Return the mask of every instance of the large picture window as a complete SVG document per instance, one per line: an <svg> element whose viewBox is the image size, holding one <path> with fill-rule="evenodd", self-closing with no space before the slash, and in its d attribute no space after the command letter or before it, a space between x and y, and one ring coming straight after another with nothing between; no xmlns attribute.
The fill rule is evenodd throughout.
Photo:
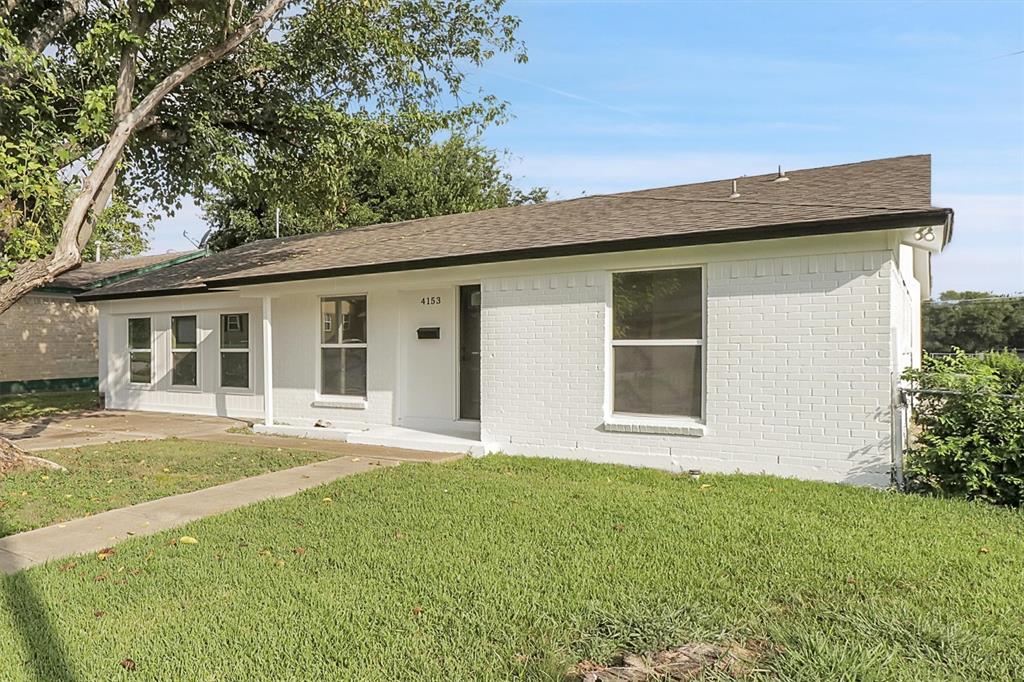
<svg viewBox="0 0 1024 682"><path fill-rule="evenodd" d="M250 387L249 318L248 313L229 313L220 315L220 386L224 388L235 388L246 389Z"/></svg>
<svg viewBox="0 0 1024 682"><path fill-rule="evenodd" d="M613 273L613 410L618 413L701 418L703 389L703 276L700 268Z"/></svg>
<svg viewBox="0 0 1024 682"><path fill-rule="evenodd" d="M129 318L127 322L128 327L129 377L130 383L143 384L150 384L152 380L152 327L150 318Z"/></svg>
<svg viewBox="0 0 1024 682"><path fill-rule="evenodd" d="M320 313L320 394L365 397L366 393L367 358L367 304L365 295L321 298Z"/></svg>
<svg viewBox="0 0 1024 682"><path fill-rule="evenodd" d="M197 319L196 316L171 316L171 347L172 363L171 382L173 386L197 387L198 383L198 340Z"/></svg>

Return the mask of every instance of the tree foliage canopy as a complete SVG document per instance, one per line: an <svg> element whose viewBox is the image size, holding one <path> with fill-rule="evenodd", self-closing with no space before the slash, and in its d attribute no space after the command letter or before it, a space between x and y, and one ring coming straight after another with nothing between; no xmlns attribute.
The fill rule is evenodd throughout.
<svg viewBox="0 0 1024 682"><path fill-rule="evenodd" d="M466 73L501 51L526 59L515 33L519 20L502 12L502 0L362 0L358 2L313 0L135 0L0 0L0 186L0 288L35 260L55 258L55 244L66 247L58 265L21 276L26 282L75 265L111 195L121 208L107 220L114 234L142 234L140 218L124 207L149 205L157 212L174 210L182 197L236 196L260 185L286 187L296 204L337 207L352 196L353 173L337 159L368 158L426 145L439 130L458 130L470 135L504 116L504 104L481 92L466 94ZM387 207L369 202L370 210L386 215Z"/></svg>
<svg viewBox="0 0 1024 682"><path fill-rule="evenodd" d="M267 173L257 171L247 175L248 184L210 195L204 204L206 218L214 230L209 245L217 251L275 235L276 211L280 209L280 230L281 236L479 210L546 200L546 191L536 188L524 193L515 187L510 176L502 170L500 155L476 142L455 135L446 141L393 150L386 154L355 150L353 155L322 169L310 168L294 174L294 183L282 184L278 177L285 169L276 167ZM339 175L338 191L330 197L309 196L306 191L290 192L297 182L310 187L313 194L322 186L317 180L322 173Z"/></svg>
<svg viewBox="0 0 1024 682"><path fill-rule="evenodd" d="M1024 349L1024 298L1001 296L986 292L966 291L947 291L942 293L937 301L927 301L923 307L924 349L930 352L948 352L954 347L969 352L982 352L1007 348Z"/></svg>

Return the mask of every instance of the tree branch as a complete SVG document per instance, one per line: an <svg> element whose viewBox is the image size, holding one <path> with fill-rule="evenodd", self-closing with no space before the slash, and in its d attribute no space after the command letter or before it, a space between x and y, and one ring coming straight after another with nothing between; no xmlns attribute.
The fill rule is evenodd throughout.
<svg viewBox="0 0 1024 682"><path fill-rule="evenodd" d="M67 0L53 11L39 19L35 27L23 41L22 47L33 56L41 54L69 23L85 12L85 0ZM5 65L0 68L0 86L10 86L17 80L19 73L18 69ZM0 17L6 17L16 7L19 0L4 0L4 11L0 12Z"/></svg>
<svg viewBox="0 0 1024 682"><path fill-rule="evenodd" d="M48 258L19 265L9 280L0 286L0 313L6 311L22 296L39 286L47 283L60 274L81 264L81 244L87 243L92 231L89 214L96 209L96 202L120 160L125 147L137 128L156 108L162 100L196 72L231 52L269 21L284 7L288 0L270 0L267 5L219 44L202 51L169 74L159 83L125 116L118 122L91 171L85 178L80 190L73 200L62 227L57 246Z"/></svg>
<svg viewBox="0 0 1024 682"><path fill-rule="evenodd" d="M137 67L138 44L132 41L123 44L115 92L114 120L119 122L131 111L135 86ZM80 233L78 239L78 251L84 250L94 229L100 213L109 201L117 179L116 169L108 176L93 202L93 209L85 227ZM137 0L130 0L129 5L131 14L130 30L134 36L142 38L157 17L139 9Z"/></svg>
<svg viewBox="0 0 1024 682"><path fill-rule="evenodd" d="M17 7L19 0L3 0L0 4L0 18L5 18L11 15Z"/></svg>
<svg viewBox="0 0 1024 682"><path fill-rule="evenodd" d="M71 21L84 14L86 8L84 0L67 0L52 13L41 18L35 28L23 42L23 47L35 54L41 54Z"/></svg>

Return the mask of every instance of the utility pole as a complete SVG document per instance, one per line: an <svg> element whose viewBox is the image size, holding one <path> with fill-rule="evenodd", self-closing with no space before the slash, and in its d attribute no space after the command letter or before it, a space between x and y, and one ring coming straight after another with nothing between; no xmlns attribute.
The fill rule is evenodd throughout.
<svg viewBox="0 0 1024 682"><path fill-rule="evenodd" d="M275 227L275 237L280 239L280 207L276 208Z"/></svg>

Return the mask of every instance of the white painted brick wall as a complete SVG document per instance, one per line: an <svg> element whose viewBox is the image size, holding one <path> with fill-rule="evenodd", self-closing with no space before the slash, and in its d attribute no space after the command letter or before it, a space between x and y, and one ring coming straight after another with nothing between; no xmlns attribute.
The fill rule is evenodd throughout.
<svg viewBox="0 0 1024 682"><path fill-rule="evenodd" d="M609 311L610 275L606 272L484 279L482 325L482 439L507 452L580 458L681 470L764 472L810 478L882 485L889 482L892 282L889 251L715 262L707 265L706 400L706 433L701 436L605 432L606 318Z"/></svg>

